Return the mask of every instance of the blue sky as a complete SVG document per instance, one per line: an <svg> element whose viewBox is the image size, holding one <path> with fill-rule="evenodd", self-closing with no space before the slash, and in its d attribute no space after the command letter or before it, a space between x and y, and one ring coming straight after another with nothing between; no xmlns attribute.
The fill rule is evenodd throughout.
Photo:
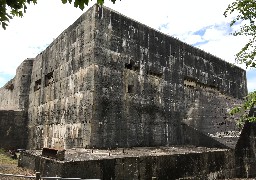
<svg viewBox="0 0 256 180"><path fill-rule="evenodd" d="M248 91L251 92L256 90L256 84L255 86L256 82L256 69L252 69L248 71L247 72L247 81Z"/></svg>
<svg viewBox="0 0 256 180"><path fill-rule="evenodd" d="M106 0L105 5L121 13L153 28L157 29L162 32L175 37L187 43L195 46L203 50L219 57L231 63L235 63L234 59L234 55L240 50L247 40L247 37L235 37L229 34L239 28L240 24L230 28L229 23L233 17L224 18L223 12L232 0L192 0L160 0L156 1L140 0L123 0L117 1L115 5ZM76 8L69 4L63 5L60 0L44 0L35 5L29 5L27 12L23 18L14 18L10 23L6 30L0 29L0 56L1 60L0 71L0 87L13 77L18 66L24 59L34 57L43 50L65 29L70 25L84 12ZM247 70L248 90L251 91L256 89L256 74L255 70ZM93 5L95 1L89 3L89 7ZM86 6L84 13L88 8Z"/></svg>

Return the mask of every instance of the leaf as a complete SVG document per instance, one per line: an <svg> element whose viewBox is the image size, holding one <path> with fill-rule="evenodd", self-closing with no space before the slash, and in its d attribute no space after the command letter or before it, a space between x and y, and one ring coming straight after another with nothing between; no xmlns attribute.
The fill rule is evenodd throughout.
<svg viewBox="0 0 256 180"><path fill-rule="evenodd" d="M65 4L67 3L67 0L62 0L62 3Z"/></svg>
<svg viewBox="0 0 256 180"><path fill-rule="evenodd" d="M97 0L97 3L101 5L103 5L104 1L105 0Z"/></svg>
<svg viewBox="0 0 256 180"><path fill-rule="evenodd" d="M255 40L256 34L256 27L255 23L256 15L256 1L254 0L236 0L228 6L224 13L223 13L225 17L233 13L237 14L235 18L229 23L231 27L238 24L243 24L239 30L233 33L234 36L239 36L243 35L251 37L250 38L247 44L245 44L243 48L236 54L236 61L241 63L245 63L246 67L255 67L256 63L255 64L256 58L256 38Z"/></svg>
<svg viewBox="0 0 256 180"><path fill-rule="evenodd" d="M2 23L2 27L5 31L6 29L7 23L3 22Z"/></svg>
<svg viewBox="0 0 256 180"><path fill-rule="evenodd" d="M251 122L256 122L256 117L248 117L249 110L255 106L256 104L256 91L249 93L246 97L244 103L239 106L234 107L229 113L232 116L240 116L240 117L237 122L238 125L241 125L245 123L246 121Z"/></svg>

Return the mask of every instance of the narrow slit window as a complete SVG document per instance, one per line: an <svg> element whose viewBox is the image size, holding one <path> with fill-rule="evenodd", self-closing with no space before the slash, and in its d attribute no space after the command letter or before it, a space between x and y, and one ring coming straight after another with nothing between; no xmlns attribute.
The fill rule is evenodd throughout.
<svg viewBox="0 0 256 180"><path fill-rule="evenodd" d="M35 81L34 91L36 91L40 89L41 87L41 79L38 79L40 80Z"/></svg>
<svg viewBox="0 0 256 180"><path fill-rule="evenodd" d="M154 72L150 70L148 70L147 73L149 75L155 76L161 78L162 78L163 74L159 72Z"/></svg>
<svg viewBox="0 0 256 180"><path fill-rule="evenodd" d="M128 85L127 92L129 93L133 93L134 91L134 85Z"/></svg>
<svg viewBox="0 0 256 180"><path fill-rule="evenodd" d="M51 72L46 75L45 76L45 85L46 87L53 83L54 81L53 76L53 72Z"/></svg>

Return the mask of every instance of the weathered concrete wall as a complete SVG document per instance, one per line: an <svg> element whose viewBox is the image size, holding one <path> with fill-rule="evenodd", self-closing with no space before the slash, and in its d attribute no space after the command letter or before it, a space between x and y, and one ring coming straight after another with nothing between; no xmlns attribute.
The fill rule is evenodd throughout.
<svg viewBox="0 0 256 180"><path fill-rule="evenodd" d="M58 161L34 155L26 152L21 154L21 159L19 162L19 166L24 167L28 167L40 172L45 176L75 177L84 178L109 179L152 179L153 176L157 179L201 179L227 179L236 177L235 174L236 169L235 166L234 150L219 150L207 151L199 153L195 148L195 153L186 153L182 154L180 153L173 155L163 155L137 156L128 155L120 158L101 158L97 160L75 161Z"/></svg>
<svg viewBox="0 0 256 180"><path fill-rule="evenodd" d="M92 164L91 165L86 162L72 162L63 164L63 177L75 176L79 177L82 175L83 178L118 179L152 179L152 177L156 177L156 179L179 179L177 178L186 179L190 178L197 179L206 179L229 178L235 176L235 168L233 159L233 155L231 151L222 151L218 152L212 152L196 153L184 154L169 156L157 156L135 157L129 157L118 159L110 159L88 162ZM83 171L84 173L73 170L70 173L71 168L75 166L74 164L80 165L86 169L91 169L88 171Z"/></svg>
<svg viewBox="0 0 256 180"><path fill-rule="evenodd" d="M254 122L246 122L244 126L243 127L241 134L238 141L236 145L235 153L236 157L236 166L239 167L237 173L237 177L255 177L256 175L256 170L255 172L256 166L256 123ZM250 111L248 115L250 117L256 117L256 107L254 106Z"/></svg>
<svg viewBox="0 0 256 180"><path fill-rule="evenodd" d="M192 144L197 141L201 145L205 144L200 142L201 136L190 136L193 134L187 134L188 140L180 123L185 123L192 128L214 138L221 143L233 148L236 144L238 131L233 120L227 118L227 111L236 103L241 103L239 99L247 95L245 71L211 55L168 36L106 8L97 7L96 14L95 61L98 67L95 73L95 114L92 129L93 147L113 147L152 146L176 144Z"/></svg>
<svg viewBox="0 0 256 180"><path fill-rule="evenodd" d="M26 148L27 144L28 137L27 130L28 121L27 114L29 95L30 91L29 90L31 79L31 74L33 63L33 59L27 59L17 68L15 77L7 83L4 87L0 88L0 148L9 149Z"/></svg>
<svg viewBox="0 0 256 180"><path fill-rule="evenodd" d="M208 54L203 53L196 49L196 50L187 53L184 57L184 92L185 96L184 101L184 106L186 114L183 120L184 123L206 134L218 141L234 149L239 136L239 130L234 120L229 117L228 112L235 104L239 104L243 101L240 99L247 94L246 83L246 78L245 71L228 63Z"/></svg>
<svg viewBox="0 0 256 180"><path fill-rule="evenodd" d="M95 5L78 19L75 23L67 29L44 51L35 58L32 71L29 101L29 120L30 148L53 147L57 148L88 147L108 148L115 147L154 146L177 144L189 144L204 145L200 139L204 139L200 133L191 137L192 129L203 133L230 147L235 147L237 130L233 121L226 121L227 109L235 103L240 102L239 98L247 94L245 75L244 71L204 52L121 15L109 9ZM220 141L219 137L227 134L231 137ZM182 122L191 128L183 130Z"/></svg>
<svg viewBox="0 0 256 180"><path fill-rule="evenodd" d="M201 87L185 87L185 100L184 102L185 106L186 114L183 120L184 123L190 127L205 134L229 147L234 149L240 134L240 128L236 125L236 121L229 116L228 111L235 106L233 104L240 104L243 100L239 100L227 95L219 93L219 92L212 89L204 89ZM194 136L187 135L189 136L184 135L183 137L186 144L190 144L190 140L193 141Z"/></svg>
<svg viewBox="0 0 256 180"><path fill-rule="evenodd" d="M35 58L32 72L29 101L29 109L28 113L29 119L29 130L30 138L29 147L34 148L50 147L61 148L84 147L90 144L94 88L94 76L95 66L93 62L94 27L94 14L93 7L84 14L72 25L51 43L49 47Z"/></svg>
<svg viewBox="0 0 256 180"><path fill-rule="evenodd" d="M183 95L176 96L177 91L182 89L182 65L182 61L177 60L170 65L169 54L169 44L164 42L172 39L149 28L108 9L97 7L96 25L97 33L95 37L95 60L99 67L95 74L96 93L95 100L95 123L92 127L93 137L93 146L112 147L153 146L176 144L180 144L180 121L182 114L181 108L182 104L180 103L175 104L174 102L182 102ZM178 78L170 78L175 75ZM157 38L161 38L158 43Z"/></svg>
<svg viewBox="0 0 256 180"><path fill-rule="evenodd" d="M0 111L0 148L3 148L9 150L15 150L19 148L26 148L28 138L27 129L27 113L23 111L1 110Z"/></svg>
<svg viewBox="0 0 256 180"><path fill-rule="evenodd" d="M84 178L121 179L150 179L154 177L161 179L190 178L200 179L229 178L234 177L237 171L241 177L248 173L254 175L251 169L256 167L255 163L248 163L247 159L255 161L255 127L246 125L238 142L239 131L236 127L233 120L228 117L227 110L235 104L240 103L242 98L247 94L245 71L204 52L121 15L107 8L95 5L84 14L58 37L51 44L47 49L37 56L34 61L27 60L18 68L16 77L0 90L0 109L25 110L23 111L0 111L0 143L9 149L14 148L21 148L25 146L28 132L28 148L39 149L43 147L66 148L80 147L103 148L146 146L167 146L181 144L215 147L237 147L236 150L219 150L212 152L193 153L164 156L149 155L87 161L76 161L62 162L31 155L24 156L21 166L30 167L40 171L45 175L54 176L58 175L66 177L75 176ZM77 166L83 167L78 171ZM249 139L250 143L243 143Z"/></svg>
<svg viewBox="0 0 256 180"><path fill-rule="evenodd" d="M244 127L236 147L236 165L240 167L238 171L237 172L238 177L255 177L256 175L256 170L255 172L256 164L256 124L254 123L246 123Z"/></svg>
<svg viewBox="0 0 256 180"><path fill-rule="evenodd" d="M4 87L0 88L0 110L27 110L28 108L28 102L29 90L31 78L31 74L33 63L33 59L25 59L21 64L18 68L17 68L15 77L7 83Z"/></svg>

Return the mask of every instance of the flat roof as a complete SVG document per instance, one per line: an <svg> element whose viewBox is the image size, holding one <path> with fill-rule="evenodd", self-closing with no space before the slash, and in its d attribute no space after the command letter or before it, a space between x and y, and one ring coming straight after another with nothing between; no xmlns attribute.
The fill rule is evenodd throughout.
<svg viewBox="0 0 256 180"><path fill-rule="evenodd" d="M65 154L65 162L74 161L88 161L93 160L114 159L119 158L136 157L157 156L177 155L181 154L202 153L209 152L224 151L228 151L231 149L209 148L205 147L185 146L173 146L169 147L137 147L129 148L105 149L92 149L78 148L66 149ZM37 156L41 156L42 154L42 150L27 150L26 152L33 155Z"/></svg>

